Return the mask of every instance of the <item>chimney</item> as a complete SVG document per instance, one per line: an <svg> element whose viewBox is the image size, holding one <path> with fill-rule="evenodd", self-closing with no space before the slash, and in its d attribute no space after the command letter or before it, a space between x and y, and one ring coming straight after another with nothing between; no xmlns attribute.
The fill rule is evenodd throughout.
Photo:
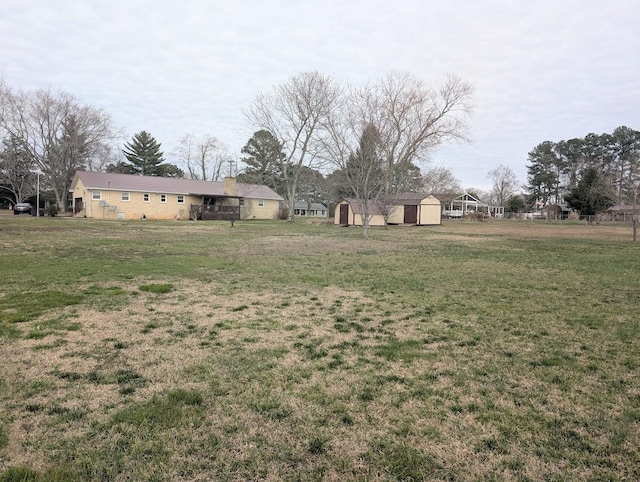
<svg viewBox="0 0 640 482"><path fill-rule="evenodd" d="M237 192L236 179L235 177L225 177L224 182L224 193L225 195L234 197L237 196Z"/></svg>

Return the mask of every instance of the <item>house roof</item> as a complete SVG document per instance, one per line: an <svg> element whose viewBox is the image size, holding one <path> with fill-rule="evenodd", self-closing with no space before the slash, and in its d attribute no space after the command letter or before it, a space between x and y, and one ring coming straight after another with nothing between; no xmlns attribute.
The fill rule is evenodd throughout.
<svg viewBox="0 0 640 482"><path fill-rule="evenodd" d="M73 190L79 180L88 189L92 189L159 193L191 195L220 196L226 196L223 181L204 181L188 179L153 176L140 176L136 175L81 171L77 170L70 190ZM254 184L236 183L237 197L276 200L284 199L267 186Z"/></svg>
<svg viewBox="0 0 640 482"><path fill-rule="evenodd" d="M295 205L295 209L299 209L320 210L327 210L327 208L324 204L316 202L311 203L310 205L305 201L296 201Z"/></svg>
<svg viewBox="0 0 640 482"><path fill-rule="evenodd" d="M471 203L484 204L480 200L471 194L465 192L461 194L452 194L445 196L441 196L441 201L445 202L462 201Z"/></svg>
<svg viewBox="0 0 640 482"><path fill-rule="evenodd" d="M616 213L635 214L640 212L640 205L618 204L620 205L615 205L607 209L609 212Z"/></svg>
<svg viewBox="0 0 640 482"><path fill-rule="evenodd" d="M549 205L543 207L541 210L544 211L554 210L558 211L567 212L569 213L573 211L570 207L564 204L547 204Z"/></svg>

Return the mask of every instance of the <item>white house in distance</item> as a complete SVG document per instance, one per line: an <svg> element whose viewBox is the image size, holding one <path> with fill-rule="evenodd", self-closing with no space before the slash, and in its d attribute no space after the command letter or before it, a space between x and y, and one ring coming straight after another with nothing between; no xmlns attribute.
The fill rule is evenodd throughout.
<svg viewBox="0 0 640 482"><path fill-rule="evenodd" d="M237 183L235 178L226 178L224 182L123 174L77 171L71 185L73 213L75 217L81 217L101 219L138 219L161 220L190 219L217 220L258 219L274 219L278 217L281 203L284 199L267 186L241 183Z"/></svg>
<svg viewBox="0 0 640 482"><path fill-rule="evenodd" d="M491 217L500 218L504 217L504 206L491 206L482 202L470 193L465 193L450 199L442 200L442 217L447 218L462 218L470 214L481 213Z"/></svg>
<svg viewBox="0 0 640 482"><path fill-rule="evenodd" d="M315 202L309 203L305 201L296 201L294 211L295 216L322 218L328 218L328 211L327 206L319 202Z"/></svg>

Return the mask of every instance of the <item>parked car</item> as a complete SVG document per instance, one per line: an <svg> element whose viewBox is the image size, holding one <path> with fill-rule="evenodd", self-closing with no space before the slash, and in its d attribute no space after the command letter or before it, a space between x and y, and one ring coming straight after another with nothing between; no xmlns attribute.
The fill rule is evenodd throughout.
<svg viewBox="0 0 640 482"><path fill-rule="evenodd" d="M29 203L17 203L14 207L13 209L14 215L18 215L22 213L31 214L32 210L32 205Z"/></svg>

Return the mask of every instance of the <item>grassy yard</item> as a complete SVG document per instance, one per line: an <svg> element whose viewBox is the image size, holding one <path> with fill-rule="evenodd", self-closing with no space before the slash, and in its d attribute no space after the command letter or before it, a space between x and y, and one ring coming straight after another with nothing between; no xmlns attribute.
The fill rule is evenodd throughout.
<svg viewBox="0 0 640 482"><path fill-rule="evenodd" d="M251 480L503 480L507 481L640 480L640 246L630 243L630 227L512 222L449 222L437 227L373 229L371 238L363 241L357 228L278 222L209 223L175 222L112 222L2 217L0 223L0 481Z"/></svg>

